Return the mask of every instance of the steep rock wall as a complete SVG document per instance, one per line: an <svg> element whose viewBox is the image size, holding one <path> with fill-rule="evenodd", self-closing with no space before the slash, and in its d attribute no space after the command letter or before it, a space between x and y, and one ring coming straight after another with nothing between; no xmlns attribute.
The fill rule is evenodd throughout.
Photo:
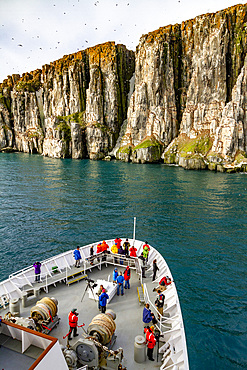
<svg viewBox="0 0 247 370"><path fill-rule="evenodd" d="M166 146L177 136L178 130L178 113L176 102L177 97L176 93L178 85L176 66L174 63L174 55L179 52L180 27L176 26L169 26L154 33L142 37L137 48L136 57L135 80L135 90L131 97L128 112L128 122L125 134L122 140L122 147L118 153L118 158L123 158L128 147L133 148L140 144L144 140L153 143L157 146L162 145ZM148 160L146 160L142 150L139 158L137 150L129 157L136 162L154 161L160 158L153 158L146 148Z"/></svg>
<svg viewBox="0 0 247 370"><path fill-rule="evenodd" d="M127 98L129 90L129 82L134 72L134 52L127 50L125 46L109 42L65 57L48 65L39 70L26 74L21 77L17 75L9 76L0 87L0 149L11 145L18 151L35 152L51 157L60 158L66 157L99 159L104 157L115 144L122 124L127 115Z"/></svg>
<svg viewBox="0 0 247 370"><path fill-rule="evenodd" d="M64 157L102 159L109 154L121 160L140 163L155 162L175 163L189 169L215 169L221 171L245 168L247 164L246 62L247 36L247 4L232 7L213 14L206 14L176 25L164 27L141 37L135 53L127 50L125 46L110 42L72 54L21 77L17 75L10 76L0 86L0 148L11 147L21 151L41 153L48 156L60 158Z"/></svg>
<svg viewBox="0 0 247 370"><path fill-rule="evenodd" d="M207 14L196 18L192 21L184 22L181 27L182 33L182 52L183 60L182 75L185 83L183 87L186 94L186 104L183 111L180 127L180 134L166 150L163 156L166 163L177 163L186 168L204 168L226 170L246 168L247 143L246 138L246 114L245 95L246 63L245 59L247 46L247 36L246 32L247 18L246 12L247 5L239 5L213 14ZM236 94L239 98L236 104Z"/></svg>
<svg viewBox="0 0 247 370"><path fill-rule="evenodd" d="M245 72L244 63L247 46L246 40L247 18L246 13L247 5L238 5L213 14L206 14L178 25L165 27L142 37L136 51L136 77L135 90L131 98L128 114L128 123L125 133L122 138L117 157L124 160L131 160L142 163L161 160L156 151L155 157L149 154L154 150L153 146L161 148L161 157L168 163L177 163L186 168L216 168L209 163L221 162L224 166L234 162L239 152L245 157L247 151L246 136L246 107L244 103L244 78ZM235 113L233 125L231 107L235 106L233 94L237 89L241 97L241 110ZM144 154L145 147L146 159Z"/></svg>

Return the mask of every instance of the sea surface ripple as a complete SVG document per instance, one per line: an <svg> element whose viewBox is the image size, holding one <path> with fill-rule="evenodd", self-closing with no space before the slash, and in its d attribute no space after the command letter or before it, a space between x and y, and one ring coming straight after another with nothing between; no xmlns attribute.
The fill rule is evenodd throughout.
<svg viewBox="0 0 247 370"><path fill-rule="evenodd" d="M165 258L175 279L184 320L190 365L191 369L199 370L218 369L247 369L247 333L246 244L247 216L246 211L247 179L246 174L224 174L205 171L186 171L180 168L161 165L140 165L113 161L109 162L84 160L80 161L68 159L60 160L25 154L0 154L1 181L0 186L1 213L0 224L0 279L7 278L9 274L31 264L37 259L41 260L70 249L104 239L119 237L132 237L133 227L133 216L137 217L136 238L148 242L159 250Z"/></svg>

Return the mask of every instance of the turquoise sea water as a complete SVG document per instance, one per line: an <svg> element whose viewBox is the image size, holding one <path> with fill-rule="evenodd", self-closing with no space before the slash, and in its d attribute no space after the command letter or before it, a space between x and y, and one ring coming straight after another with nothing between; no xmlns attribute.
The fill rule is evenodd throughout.
<svg viewBox="0 0 247 370"><path fill-rule="evenodd" d="M10 273L29 265L38 259L43 259L75 247L104 239L119 237L132 237L133 227L133 216L137 217L136 239L146 240L163 254L171 270L177 286L185 327L190 365L190 369L247 369L247 304L246 273L247 259L246 255L247 217L246 207L247 193L247 174L225 174L209 172L186 171L180 168L161 165L141 165L117 162L98 162L86 160L80 161L68 159L59 160L17 153L0 155L0 199L1 203L0 212L0 279L7 278Z"/></svg>

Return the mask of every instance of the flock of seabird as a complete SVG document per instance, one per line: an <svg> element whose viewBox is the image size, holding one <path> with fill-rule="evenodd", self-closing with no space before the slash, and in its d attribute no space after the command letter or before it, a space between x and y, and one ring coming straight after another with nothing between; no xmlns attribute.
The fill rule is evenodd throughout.
<svg viewBox="0 0 247 370"><path fill-rule="evenodd" d="M26 46L22 43L18 43L17 46L18 47L23 48ZM98 6L100 2L101 1L97 0L98 1L94 2L94 6ZM39 38L39 35L35 36L32 36L32 39ZM25 18L22 18L20 22L25 23ZM95 26L94 31L98 31L99 29L100 28L96 27ZM85 40L85 44L89 44L89 40ZM43 47L40 46L38 50L43 50ZM64 10L63 13L64 17L67 14ZM37 21L40 21L41 17L37 17ZM15 41L15 38L13 37L12 36L11 41ZM62 41L57 41L57 45L59 45L61 42ZM53 7L56 7L57 4L53 4ZM115 27L113 31L116 32L117 30ZM54 46L54 49L57 49L58 46ZM116 3L115 4L116 7L120 4ZM131 3L127 3L126 6L129 6L130 4ZM30 56L27 56L27 59L30 59ZM6 25L2 24L2 28L3 27ZM30 53L31 52L34 50L30 49ZM85 26L87 26L87 23L85 23ZM84 48L84 45L82 45L82 48ZM8 61L6 61L6 64L8 64ZM111 20L112 19L109 19L109 23ZM26 28L24 31L27 32ZM52 48L53 47L50 47L50 51ZM72 6L74 7L75 5L73 4ZM1 50L3 48L1 47L0 47ZM78 47L77 50L80 50ZM56 29L56 33L58 32ZM80 0L77 1L80 2ZM119 25L122 26L122 25L123 24ZM121 42L121 40L118 41ZM130 36L129 34L128 37ZM14 67L13 69L15 69ZM136 27L136 24L135 25ZM133 42L132 43L133 45Z"/></svg>
<svg viewBox="0 0 247 370"><path fill-rule="evenodd" d="M61 41L57 41L55 45L54 46L49 48L50 50L54 49L58 49L58 45L59 47L61 43ZM92 0L94 1L93 5L96 7L100 4L100 0ZM18 42L17 47L21 48L25 48L25 46L23 43L19 43ZM84 44L86 44L85 45L89 43L89 39L85 39L85 41L83 45L82 44L81 49L84 48ZM100 28L98 26L93 28L95 32L99 32ZM124 4L122 2L121 6L125 6L129 7L130 3L129 2ZM53 7L57 7L60 11L59 3L57 4L53 4ZM43 51L44 47L39 45L38 50ZM32 39L36 39L34 38L40 39L39 35L35 36L32 36ZM63 12L63 16L66 16L67 12L62 10L61 15ZM20 22L25 23L25 19L23 17ZM119 3L115 3L115 6L117 7L121 4ZM113 32L117 32L117 28L113 28ZM39 21L42 19L39 17L37 17L37 21ZM11 41L15 41L15 40L14 36L13 38L12 36ZM32 58L29 56L27 56L27 60L28 59ZM73 8L76 4L72 4ZM87 26L87 22L83 25ZM137 27L137 23L133 26ZM58 29L54 32L58 33ZM121 43L121 39L117 41ZM77 51L81 50L77 47ZM32 48L31 50L30 48L30 52L33 52ZM132 40L131 44L135 43ZM110 22L111 20L112 19L107 20ZM4 24L2 24L2 27L4 27ZM6 64L8 64L8 61L6 61ZM26 28L24 31L27 32ZM130 37L129 33L127 36ZM122 26L122 23L119 25ZM1 47L0 47L1 50L3 48ZM80 0L78 0L79 4ZM180 0L177 1L180 2ZM14 67L13 70L15 69Z"/></svg>

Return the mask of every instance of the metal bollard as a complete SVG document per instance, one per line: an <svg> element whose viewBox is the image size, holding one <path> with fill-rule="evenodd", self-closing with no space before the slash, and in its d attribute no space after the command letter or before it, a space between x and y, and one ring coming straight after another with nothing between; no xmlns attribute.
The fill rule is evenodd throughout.
<svg viewBox="0 0 247 370"><path fill-rule="evenodd" d="M142 363L146 361L146 343L145 338L141 335L139 335L135 337L134 350L134 358L135 362L140 363Z"/></svg>

